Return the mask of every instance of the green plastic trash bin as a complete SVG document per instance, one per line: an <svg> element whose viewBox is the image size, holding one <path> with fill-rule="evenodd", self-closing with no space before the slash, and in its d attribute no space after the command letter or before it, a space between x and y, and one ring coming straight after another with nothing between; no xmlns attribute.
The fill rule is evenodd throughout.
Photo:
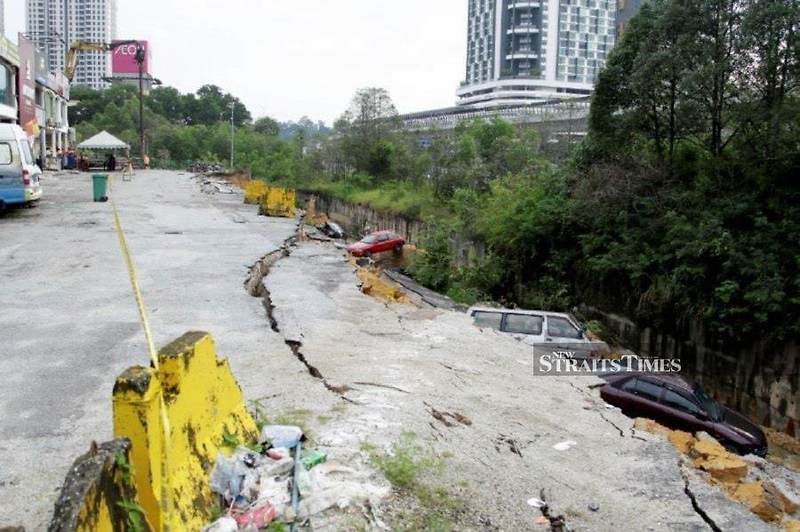
<svg viewBox="0 0 800 532"><path fill-rule="evenodd" d="M107 195L107 191L108 175L102 174L96 174L92 176L93 184L93 197L95 202L104 202L108 200Z"/></svg>

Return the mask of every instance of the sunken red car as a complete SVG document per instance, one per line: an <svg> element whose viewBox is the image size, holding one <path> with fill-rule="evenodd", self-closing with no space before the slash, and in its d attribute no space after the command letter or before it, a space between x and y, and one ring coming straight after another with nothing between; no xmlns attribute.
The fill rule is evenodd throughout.
<svg viewBox="0 0 800 532"><path fill-rule="evenodd" d="M358 257L367 257L377 253L392 251L401 252L406 241L398 235L390 231L379 231L369 234L360 241L348 246L347 251L352 255Z"/></svg>
<svg viewBox="0 0 800 532"><path fill-rule="evenodd" d="M769 452L767 440L761 428L742 415L720 404L706 394L701 386L677 374L663 374L632 372L605 376L608 383L601 388L600 393L603 399L610 404L619 407L625 415L653 419L667 427L692 433L704 431L715 438L730 451L744 455L751 453L763 457Z"/></svg>

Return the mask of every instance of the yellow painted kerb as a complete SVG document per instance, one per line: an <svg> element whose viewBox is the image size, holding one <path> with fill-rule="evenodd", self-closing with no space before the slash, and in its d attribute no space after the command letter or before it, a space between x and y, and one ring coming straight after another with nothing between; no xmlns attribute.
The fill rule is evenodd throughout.
<svg viewBox="0 0 800 532"><path fill-rule="evenodd" d="M154 530L199 530L209 521L216 503L209 487L209 477L226 432L237 436L241 442L253 442L257 436L256 425L246 410L243 395L231 372L227 360L218 359L210 334L192 331L162 349L158 354L159 368L131 368L117 379L114 392L114 436L129 438L132 443L131 461L139 502ZM171 426L170 441L165 441L161 408L166 408L166 418Z"/></svg>
<svg viewBox="0 0 800 532"><path fill-rule="evenodd" d="M245 204L260 204L264 195L267 193L268 187L264 181L257 179L248 182L245 188Z"/></svg>
<svg viewBox="0 0 800 532"><path fill-rule="evenodd" d="M295 216L296 190L279 187L268 187L267 191L262 197L260 210L263 215L274 217L284 217L291 218Z"/></svg>

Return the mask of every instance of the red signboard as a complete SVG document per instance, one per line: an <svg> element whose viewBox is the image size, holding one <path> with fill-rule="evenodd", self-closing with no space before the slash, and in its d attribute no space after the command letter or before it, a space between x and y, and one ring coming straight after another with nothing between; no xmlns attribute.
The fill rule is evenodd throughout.
<svg viewBox="0 0 800 532"><path fill-rule="evenodd" d="M112 52L112 70L114 75L121 74L139 74L139 66L136 59L137 44L125 44L115 48ZM147 41L139 41L139 45L145 49L145 60L143 64L143 72L149 75L150 51ZM114 41L115 43L120 41Z"/></svg>

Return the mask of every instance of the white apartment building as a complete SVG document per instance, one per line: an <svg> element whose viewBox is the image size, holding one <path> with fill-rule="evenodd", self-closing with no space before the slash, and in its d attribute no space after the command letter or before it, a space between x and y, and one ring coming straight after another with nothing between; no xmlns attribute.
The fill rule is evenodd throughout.
<svg viewBox="0 0 800 532"><path fill-rule="evenodd" d="M108 43L117 38L117 0L26 0L26 30L39 49L45 51L49 60L50 71L63 71L65 64L65 57L70 44L79 40L100 43ZM87 85L99 90L108 87L109 83L103 79L112 76L111 57L109 53L97 52L81 52L73 84Z"/></svg>
<svg viewBox="0 0 800 532"><path fill-rule="evenodd" d="M533 103L573 96L584 96L591 93L598 74L615 42L617 6L615 0L468 0L469 12L466 79L457 92L458 104L482 107Z"/></svg>

